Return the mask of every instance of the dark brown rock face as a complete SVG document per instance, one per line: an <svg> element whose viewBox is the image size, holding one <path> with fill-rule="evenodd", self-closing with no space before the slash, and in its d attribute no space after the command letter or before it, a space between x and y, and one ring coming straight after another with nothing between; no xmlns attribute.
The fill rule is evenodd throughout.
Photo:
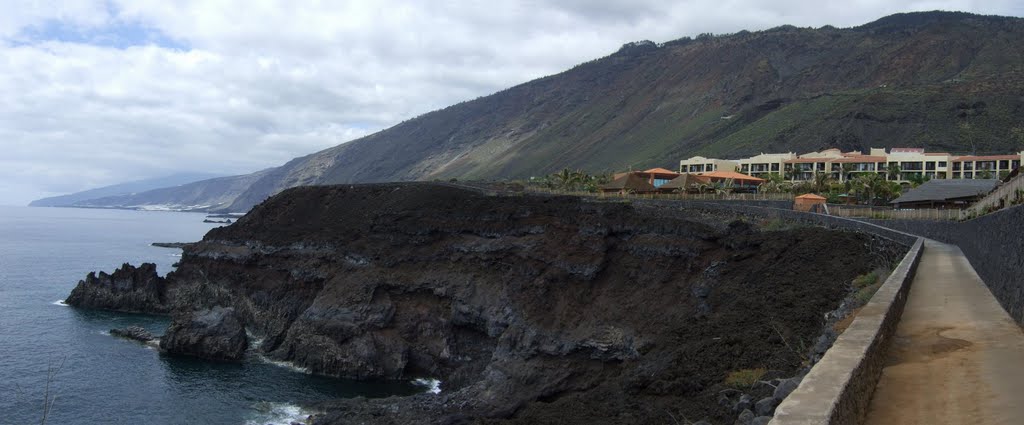
<svg viewBox="0 0 1024 425"><path fill-rule="evenodd" d="M248 341L244 327L232 308L215 307L210 309L180 314L176 314L165 335L160 339L160 348L170 354L192 356L214 360L235 361L242 359L248 346Z"/></svg>
<svg viewBox="0 0 1024 425"><path fill-rule="evenodd" d="M399 379L427 376L442 380L443 393L382 400L342 400L322 404L318 423L671 423L672 417L721 423L737 415L717 402L725 375L734 370L765 367L773 374L765 379L793 376L805 358L791 348L812 343L821 332L822 318L848 294L851 278L872 269L891 243L865 235L806 228L766 233L749 227L702 224L668 209L638 208L627 203L590 201L573 197L491 196L449 186L422 184L296 187L268 200L232 225L211 230L202 241L186 248L179 269L167 276L166 302L177 311L205 311L178 316L161 342L166 351L210 358L237 358L246 330L264 340L257 350L271 358L293 362L319 374L342 377Z"/></svg>
<svg viewBox="0 0 1024 425"><path fill-rule="evenodd" d="M155 264L145 263L137 267L125 263L111 274L103 272L91 273L75 287L64 302L69 305L79 307L133 312L164 313L169 312L164 297L167 283L157 274Z"/></svg>

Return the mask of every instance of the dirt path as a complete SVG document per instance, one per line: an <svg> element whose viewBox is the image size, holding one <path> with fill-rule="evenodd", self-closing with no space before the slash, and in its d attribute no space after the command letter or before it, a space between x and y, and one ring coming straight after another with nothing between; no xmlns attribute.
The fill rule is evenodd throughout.
<svg viewBox="0 0 1024 425"><path fill-rule="evenodd" d="M925 244L925 250L889 354L889 358L870 405L866 424L1024 424L1024 333L1001 307L957 247L929 240Z"/></svg>

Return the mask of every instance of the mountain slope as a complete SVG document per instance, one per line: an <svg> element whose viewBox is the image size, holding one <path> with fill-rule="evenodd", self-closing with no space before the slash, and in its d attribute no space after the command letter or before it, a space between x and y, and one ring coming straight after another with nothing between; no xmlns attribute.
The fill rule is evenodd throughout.
<svg viewBox="0 0 1024 425"><path fill-rule="evenodd" d="M680 159L695 155L734 157L774 151L808 151L831 147L854 151L878 147L916 146L958 153L1016 152L1024 148L1024 48L1024 19L943 12L897 14L853 29L783 27L764 31L681 39L661 44L646 42L629 43L612 55L487 96L429 113L366 137L294 160L259 177L226 208L244 211L276 192L298 185L460 178L519 178L547 174L566 167L598 172L657 166L674 168Z"/></svg>
<svg viewBox="0 0 1024 425"><path fill-rule="evenodd" d="M137 193L155 189L181 185L219 177L218 175L209 173L178 173L172 175L117 184L64 195L39 199L31 202L28 206L58 207L72 206L78 202L94 199Z"/></svg>
<svg viewBox="0 0 1024 425"><path fill-rule="evenodd" d="M129 209L146 208L155 208L190 211L204 211L223 210L234 202L238 195L249 188L256 181L273 169L269 169L250 174L210 179L173 187L161 188L134 194L106 197L75 202L72 206L77 207L102 208L125 208Z"/></svg>

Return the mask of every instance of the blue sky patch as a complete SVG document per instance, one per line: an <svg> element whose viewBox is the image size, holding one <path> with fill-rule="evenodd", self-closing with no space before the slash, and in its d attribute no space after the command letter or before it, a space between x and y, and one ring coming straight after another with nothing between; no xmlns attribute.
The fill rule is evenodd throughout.
<svg viewBox="0 0 1024 425"><path fill-rule="evenodd" d="M156 29L144 26L137 22L113 20L107 26L87 28L73 25L57 20L49 20L42 24L24 28L14 42L18 45L29 45L43 42L54 41L85 44L122 49L134 46L154 45L166 48L185 51L190 47L182 40L176 40Z"/></svg>

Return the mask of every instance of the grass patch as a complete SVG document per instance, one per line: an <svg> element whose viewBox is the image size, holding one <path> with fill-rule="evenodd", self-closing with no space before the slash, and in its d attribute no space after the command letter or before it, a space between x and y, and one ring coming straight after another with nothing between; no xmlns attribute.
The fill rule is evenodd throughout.
<svg viewBox="0 0 1024 425"><path fill-rule="evenodd" d="M755 384L767 373L767 369L763 368L754 368L750 369L743 369L730 372L725 379L724 385L739 389L744 389L752 387Z"/></svg>
<svg viewBox="0 0 1024 425"><path fill-rule="evenodd" d="M855 291L853 296L856 301L856 306L862 306L866 304L882 285L889 274L889 270L877 269L867 273L860 275L853 279L852 284Z"/></svg>

